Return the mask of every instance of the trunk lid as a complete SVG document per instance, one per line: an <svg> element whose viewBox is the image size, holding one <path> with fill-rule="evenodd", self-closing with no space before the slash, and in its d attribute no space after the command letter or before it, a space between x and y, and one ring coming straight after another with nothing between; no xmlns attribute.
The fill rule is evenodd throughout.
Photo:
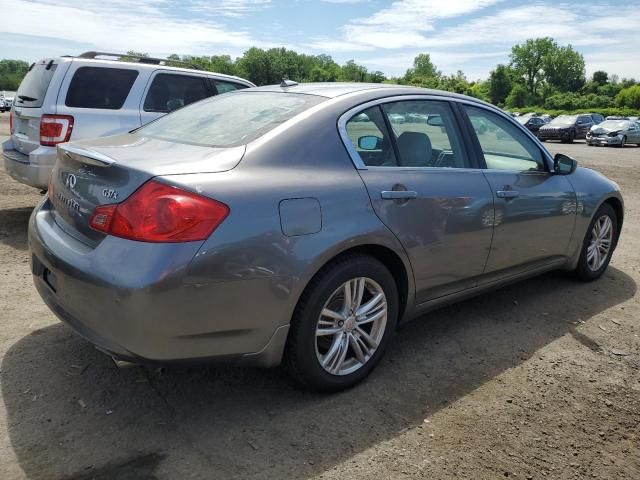
<svg viewBox="0 0 640 480"><path fill-rule="evenodd" d="M133 133L97 139L87 142L72 142L58 146L57 160L51 178L51 211L57 224L66 232L84 243L95 246L105 235L90 228L89 221L97 206L122 202L147 181L156 176L181 174L219 172L232 169L238 164L244 154L244 146L229 148L215 148L180 144L142 137Z"/></svg>

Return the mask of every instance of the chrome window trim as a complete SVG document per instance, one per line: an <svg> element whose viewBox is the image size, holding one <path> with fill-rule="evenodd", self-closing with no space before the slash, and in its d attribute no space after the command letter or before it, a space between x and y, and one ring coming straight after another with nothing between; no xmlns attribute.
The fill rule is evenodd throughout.
<svg viewBox="0 0 640 480"><path fill-rule="evenodd" d="M425 94L413 94L397 95L375 99L353 107L342 114L338 120L338 131L342 141L354 165L359 170L378 169L407 169L421 171L430 171L443 170L448 172L455 171L498 171L524 173L516 170L502 170L469 168L417 167L393 167L367 166L362 160L347 133L346 124L356 115L371 107L399 101L418 100L430 100L460 103L483 109L501 116L515 125L529 137L540 150L548 168L548 172L538 172L548 174L553 172L553 158L539 139L526 128L497 107L469 99L448 96L444 91L443 95Z"/></svg>

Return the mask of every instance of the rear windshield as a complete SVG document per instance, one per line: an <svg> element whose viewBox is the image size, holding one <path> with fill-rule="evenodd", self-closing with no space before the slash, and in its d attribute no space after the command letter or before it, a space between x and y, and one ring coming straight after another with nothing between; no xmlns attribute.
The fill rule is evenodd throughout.
<svg viewBox="0 0 640 480"><path fill-rule="evenodd" d="M33 65L22 81L18 89L14 102L19 106L30 108L38 108L42 106L48 87L58 65L48 60L43 60Z"/></svg>
<svg viewBox="0 0 640 480"><path fill-rule="evenodd" d="M70 107L116 110L122 107L138 74L137 70L128 69L97 67L80 67L76 71L71 81L66 97L65 104Z"/></svg>
<svg viewBox="0 0 640 480"><path fill-rule="evenodd" d="M325 100L326 98L312 95L266 92L238 92L210 98L185 107L159 119L135 131L135 134L181 143L217 147L231 147L245 144L257 138L300 113Z"/></svg>

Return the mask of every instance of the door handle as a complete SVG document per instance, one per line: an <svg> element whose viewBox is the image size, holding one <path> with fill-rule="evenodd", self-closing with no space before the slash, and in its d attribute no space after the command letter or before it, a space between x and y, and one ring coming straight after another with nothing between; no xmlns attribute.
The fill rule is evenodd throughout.
<svg viewBox="0 0 640 480"><path fill-rule="evenodd" d="M394 199L392 200L401 199L413 199L417 198L417 191L396 190L391 191L381 191L381 199Z"/></svg>
<svg viewBox="0 0 640 480"><path fill-rule="evenodd" d="M500 191L496 191L496 195L498 198L511 199L515 198L519 196L519 192L514 190L498 190Z"/></svg>

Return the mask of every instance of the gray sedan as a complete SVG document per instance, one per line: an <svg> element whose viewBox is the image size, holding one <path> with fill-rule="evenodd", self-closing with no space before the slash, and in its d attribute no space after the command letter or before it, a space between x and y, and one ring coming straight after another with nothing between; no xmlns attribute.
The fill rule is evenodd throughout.
<svg viewBox="0 0 640 480"><path fill-rule="evenodd" d="M587 134L586 141L589 146L599 145L600 146L612 146L623 147L628 143L640 145L640 123L622 119L624 120L607 120L597 125L594 125Z"/></svg>
<svg viewBox="0 0 640 480"><path fill-rule="evenodd" d="M309 388L326 391L345 389L366 377L381 359L398 324L445 304L552 269L566 269L583 281L601 277L615 249L623 220L623 200L616 184L595 171L576 167L576 161L563 155L552 157L531 133L499 109L469 97L438 91L383 85L351 84L287 84L254 88L205 99L128 134L60 145L47 196L30 217L29 241L35 285L48 306L75 331L114 357L147 364L220 360L243 365L273 366L284 362L293 376Z"/></svg>

